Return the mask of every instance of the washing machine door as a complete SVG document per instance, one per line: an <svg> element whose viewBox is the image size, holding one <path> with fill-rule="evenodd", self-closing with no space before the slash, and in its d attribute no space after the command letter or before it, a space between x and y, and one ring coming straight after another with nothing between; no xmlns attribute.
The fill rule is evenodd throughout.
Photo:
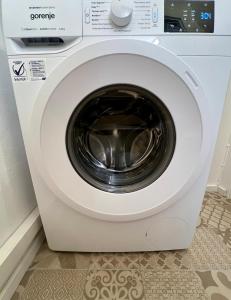
<svg viewBox="0 0 231 300"><path fill-rule="evenodd" d="M177 57L165 49L143 41L124 39L114 39L96 43L83 48L65 60L49 77L38 97L31 120L32 155L45 182L59 199L78 211L96 218L115 221L139 219L154 214L167 207L189 188L198 176L208 153L210 144L208 131L209 117L206 101L198 80L189 68Z"/></svg>
<svg viewBox="0 0 231 300"><path fill-rule="evenodd" d="M151 92L139 86L128 84L113 84L107 86L101 87L85 97L75 109L70 119L67 129L66 140L67 150L71 163L78 174L86 181L93 186L103 191L117 193L123 193L132 192L143 188L151 184L161 176L168 166L174 154L176 139L176 134L174 122L169 111L162 101Z"/></svg>

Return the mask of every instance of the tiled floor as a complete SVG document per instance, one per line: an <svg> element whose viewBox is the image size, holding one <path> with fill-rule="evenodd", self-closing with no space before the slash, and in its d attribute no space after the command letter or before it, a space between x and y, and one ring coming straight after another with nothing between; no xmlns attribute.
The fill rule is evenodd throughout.
<svg viewBox="0 0 231 300"><path fill-rule="evenodd" d="M49 250L45 242L31 266L25 275L12 299L13 300L78 300L163 300L184 300L208 299L215 300L231 300L231 200L228 200L216 193L206 193L200 220L192 245L188 250L139 253L117 253L109 254L101 253L97 254L93 253L69 253L53 252Z"/></svg>

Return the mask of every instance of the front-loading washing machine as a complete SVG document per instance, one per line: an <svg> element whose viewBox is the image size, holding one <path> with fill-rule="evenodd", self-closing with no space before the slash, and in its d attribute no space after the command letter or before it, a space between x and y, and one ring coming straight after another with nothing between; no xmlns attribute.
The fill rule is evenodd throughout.
<svg viewBox="0 0 231 300"><path fill-rule="evenodd" d="M40 213L50 249L68 251L139 251L163 250L187 248L192 240L203 198L227 88L231 66L231 32L229 14L225 13L231 9L231 1L179 0L111 1L73 0L65 1L43 0L3 0L3 24L10 69L23 136Z"/></svg>

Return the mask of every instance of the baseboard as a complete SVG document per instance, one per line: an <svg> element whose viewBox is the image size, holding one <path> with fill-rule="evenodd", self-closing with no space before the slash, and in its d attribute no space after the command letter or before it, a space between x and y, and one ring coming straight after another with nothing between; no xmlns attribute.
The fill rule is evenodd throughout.
<svg viewBox="0 0 231 300"><path fill-rule="evenodd" d="M35 238L24 256L20 261L20 262L16 269L15 269L0 293L0 300L10 300L18 286L21 280L31 264L42 243L44 239L44 234L43 230L40 230L40 231Z"/></svg>
<svg viewBox="0 0 231 300"><path fill-rule="evenodd" d="M222 196L227 197L228 192L227 189L221 186L218 186L217 190L219 194L224 195Z"/></svg>
<svg viewBox="0 0 231 300"><path fill-rule="evenodd" d="M207 190L209 192L217 192L223 196L225 196L226 197L228 193L227 189L219 185L207 185L206 191Z"/></svg>
<svg viewBox="0 0 231 300"><path fill-rule="evenodd" d="M9 300L13 294L24 274L27 269L32 261L40 246L44 238L44 234L41 230L42 226L38 210L36 207L32 212L16 231L6 242L0 249L0 300Z"/></svg>
<svg viewBox="0 0 231 300"><path fill-rule="evenodd" d="M216 185L207 185L206 190L208 192L217 192L218 190L218 186Z"/></svg>

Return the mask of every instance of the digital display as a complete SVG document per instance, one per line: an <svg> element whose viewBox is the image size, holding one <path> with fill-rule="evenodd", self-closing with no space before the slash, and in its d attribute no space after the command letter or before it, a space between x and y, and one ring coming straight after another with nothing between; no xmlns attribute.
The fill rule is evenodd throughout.
<svg viewBox="0 0 231 300"><path fill-rule="evenodd" d="M212 18L212 13L208 12L201 12L200 15L200 19L203 20L211 20Z"/></svg>
<svg viewBox="0 0 231 300"><path fill-rule="evenodd" d="M206 0L165 0L164 17L164 21L165 25L164 30L166 32L183 32L206 33L214 33L214 5L215 7L214 1Z"/></svg>

